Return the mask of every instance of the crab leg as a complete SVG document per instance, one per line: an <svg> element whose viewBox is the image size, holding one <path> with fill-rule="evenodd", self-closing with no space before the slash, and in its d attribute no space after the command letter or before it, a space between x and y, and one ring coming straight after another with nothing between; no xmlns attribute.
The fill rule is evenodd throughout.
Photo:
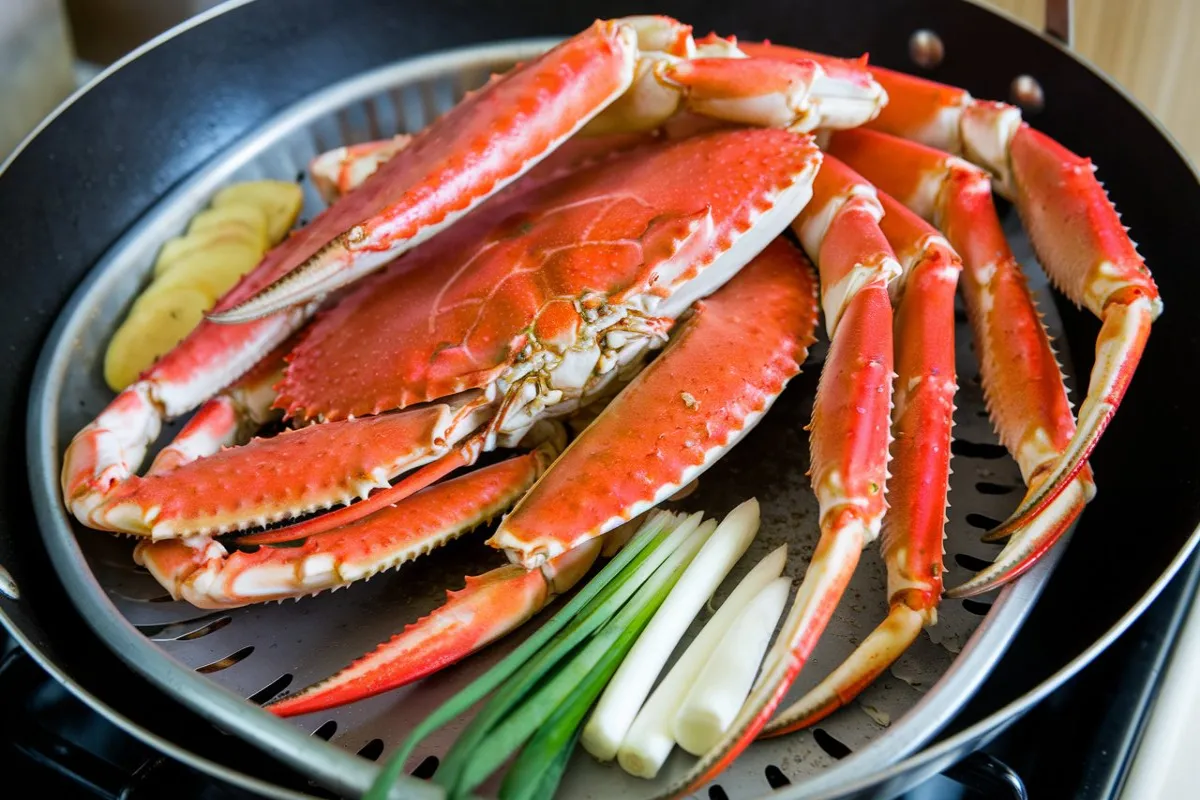
<svg viewBox="0 0 1200 800"><path fill-rule="evenodd" d="M811 428L812 482L819 501L821 536L793 604L745 704L721 741L668 793L675 797L692 792L724 770L760 733L796 678L821 635L856 566L863 548L877 537L885 510L884 491L887 469L892 371L892 311L887 286L902 270L877 224L883 213L872 187L836 160L827 157L814 184L814 198L793 224L807 252L818 260L823 305L832 343L818 385Z"/></svg>
<svg viewBox="0 0 1200 800"><path fill-rule="evenodd" d="M798 254L782 240L776 240L718 291L695 305L693 315L681 325L664 352L633 380L574 442L502 523L488 544L509 550L510 557L531 568L582 545L665 500L705 470L738 441L768 409L803 363L815 327L814 286L810 272Z"/></svg>
<svg viewBox="0 0 1200 800"><path fill-rule="evenodd" d="M176 599L184 599L200 608L226 608L308 594L345 585L411 560L459 536L506 509L525 492L549 462L549 452L540 449L432 486L358 521L304 539L290 547L261 546L252 551L229 551L212 537L141 542L134 555Z"/></svg>
<svg viewBox="0 0 1200 800"><path fill-rule="evenodd" d="M134 475L112 489L92 510L86 522L94 528L129 533L154 539L226 532L266 524L368 496L374 489L388 489L393 476L443 456L452 444L483 423L491 409L469 400L418 407L395 414L309 426L219 452L143 478ZM257 490L248 494L246 486L255 486Z"/></svg>
<svg viewBox="0 0 1200 800"><path fill-rule="evenodd" d="M467 577L464 589L448 592L448 602L328 679L267 706L268 710L285 718L344 705L394 689L427 676L458 661L517 628L586 575L600 552L601 539L595 539L563 554L530 571L516 565L505 565L477 577Z"/></svg>
<svg viewBox="0 0 1200 800"><path fill-rule="evenodd" d="M134 476L145 457L149 446L158 438L164 419L181 416L232 383L262 360L264 355L281 344L307 317L311 309L294 308L268 318L237 326L223 326L203 322L181 343L152 366L139 380L121 392L92 422L75 435L64 454L62 484L64 498L72 513L83 523L92 527L112 492Z"/></svg>
<svg viewBox="0 0 1200 800"><path fill-rule="evenodd" d="M269 422L279 418L281 413L272 408L276 395L274 388L283 375L284 357L293 340L289 339L235 383L202 405L173 440L162 448L147 471L147 475L168 473L186 464L218 452L224 448L243 444Z"/></svg>
<svg viewBox="0 0 1200 800"><path fill-rule="evenodd" d="M893 369L892 338L893 315L887 285L902 271L878 224L884 213L872 187L840 162L827 156L814 185L814 198L793 226L820 271L822 298L831 345L818 386L811 427L811 478L819 503L821 536L798 594L789 632L790 658L803 665L818 640L857 565L861 551L878 537L884 514Z"/></svg>
<svg viewBox="0 0 1200 800"><path fill-rule="evenodd" d="M1033 523L1082 470L1123 397L1145 347L1151 326L1164 309L1157 287L1102 185L1097 181L1093 164L1021 121L1019 109L1006 104L975 99L965 90L882 68L871 68L871 74L887 92L889 103L867 126L964 157L990 173L997 191L1014 202L1041 263L1054 285L1076 304L1085 306L1102 320L1088 392L1079 409L1079 425L1049 471L1008 520L989 534L989 538L1002 539ZM863 64L775 45L742 45L743 50L756 55L815 60L826 66Z"/></svg>
<svg viewBox="0 0 1200 800"><path fill-rule="evenodd" d="M965 272L962 287L979 357L984 390L999 438L1017 461L1031 493L1036 492L1067 446L1075 430L1061 372L1019 266L1008 247L992 202L990 182L984 172L957 158L919 144L874 131L860 130L834 134L828 148L901 202L942 230L963 261ZM1095 491L1086 468L1063 494L1013 537L991 566L948 594L961 597L983 592L1023 573L1062 535Z"/></svg>
<svg viewBox="0 0 1200 800"><path fill-rule="evenodd" d="M997 190L1014 202L1040 260L1054 284L1075 303L1086 307L1103 320L1087 394L1078 411L1079 427L1048 474L1008 520L990 534L998 539L1026 525L1066 488L1082 469L1123 397L1146 344L1152 322L1163 312L1157 287L1101 184L1094 178L1095 166L1020 120L1020 110L1006 104L975 100L966 91L878 68L872 72L888 90L893 102L872 126L962 155L992 173Z"/></svg>
<svg viewBox="0 0 1200 800"><path fill-rule="evenodd" d="M698 50L720 64L688 63L698 52L689 27L667 17L644 16L599 22L534 60L496 79L426 128L349 193L271 253L240 290L220 302L209 318L227 324L249 321L314 298L363 277L448 226L522 174L590 122L589 132L655 130L683 107L729 120L763 122L808 131L820 126L858 125L877 114L884 95L864 70L849 66L828 71L814 63L802 65L779 61L756 65L731 46L712 44ZM788 112L757 119L767 108ZM776 72L788 74L765 83L762 78ZM735 74L721 78L719 66L728 67Z"/></svg>
<svg viewBox="0 0 1200 800"><path fill-rule="evenodd" d="M888 493L889 509L883 525L883 554L888 571L889 615L855 650L849 658L816 687L770 722L765 729L765 735L780 735L813 724L848 703L888 668L915 640L923 628L936 623L936 610L942 590L943 541L949 477L953 400L955 392L954 299L962 263L941 235L888 195L878 195L885 214L879 226L894 249L904 272L892 285L895 303L896 376L894 394L892 462Z"/></svg>

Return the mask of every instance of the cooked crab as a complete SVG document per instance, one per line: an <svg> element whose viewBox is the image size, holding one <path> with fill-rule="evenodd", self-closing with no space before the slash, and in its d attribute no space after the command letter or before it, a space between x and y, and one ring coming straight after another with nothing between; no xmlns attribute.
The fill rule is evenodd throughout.
<svg viewBox="0 0 1200 800"><path fill-rule="evenodd" d="M143 536L136 555L174 595L203 606L235 605L337 587L408 560L512 506L490 540L516 563L468 581L444 606L328 681L273 705L278 714L303 713L387 690L457 660L524 621L587 572L606 533L673 494L721 456L762 416L803 362L818 316L808 261L779 235L790 225L820 274L820 304L832 346L820 379L811 433L813 485L820 504L821 538L769 666L727 737L688 779L704 781L730 761L766 724L820 635L861 553L882 531L893 610L848 663L769 726L776 733L810 722L849 700L937 617L954 391L952 302L960 273L990 408L1002 441L1017 460L1031 491L999 534L1014 534L995 564L953 591L961 595L987 590L1022 573L1061 536L1095 491L1085 462L1127 386L1161 305L1155 286L1088 163L1022 123L1015 109L855 61L707 36L665 17L603 21L497 79L416 135L334 151L313 165L331 207L283 243L217 305L209 319L75 437L64 458L63 497L84 525ZM992 185L1015 202L1049 274L1066 294L1104 318L1092 380L1076 429L1054 353L992 207ZM201 406L142 478L135 473L164 420ZM564 451L556 419L607 400L604 410ZM438 483L489 449L524 446L529 453ZM292 428L275 437L245 440L280 411ZM823 154L809 132L832 131Z"/></svg>

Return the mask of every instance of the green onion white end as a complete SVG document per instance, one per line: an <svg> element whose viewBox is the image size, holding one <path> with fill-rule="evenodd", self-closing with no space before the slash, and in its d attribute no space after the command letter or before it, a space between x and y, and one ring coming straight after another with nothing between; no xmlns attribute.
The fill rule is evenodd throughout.
<svg viewBox="0 0 1200 800"><path fill-rule="evenodd" d="M672 733L681 747L694 755L704 755L717 745L736 717L749 694L776 626L785 606L791 583L790 579L781 577L773 580L743 609L710 656L690 690L674 719Z"/></svg>
<svg viewBox="0 0 1200 800"><path fill-rule="evenodd" d="M751 499L741 504L727 515L696 556L638 640L607 687L586 725L581 740L586 750L602 762L612 760L663 667L694 618L748 548L759 528L760 514L757 499Z"/></svg>
<svg viewBox="0 0 1200 800"><path fill-rule="evenodd" d="M638 714L617 751L617 760L621 767L630 774L647 779L655 778L676 743L671 729L676 715L689 691L715 649L744 608L767 586L781 575L786 564L787 546L781 545L763 559L744 577L659 684Z"/></svg>

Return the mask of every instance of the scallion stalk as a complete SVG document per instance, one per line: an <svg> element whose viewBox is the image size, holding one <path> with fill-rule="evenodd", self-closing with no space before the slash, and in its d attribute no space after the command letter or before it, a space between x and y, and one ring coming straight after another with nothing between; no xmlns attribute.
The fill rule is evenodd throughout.
<svg viewBox="0 0 1200 800"><path fill-rule="evenodd" d="M573 622L600 597L602 606L621 602L617 596L632 583L632 591L654 571L670 553L664 546L670 542L679 522L679 518L666 512L648 518L643 531L635 537L553 617L506 657L438 708L417 726L406 741L388 760L365 795L363 800L385 800L392 786L399 778L418 744L431 733L466 711L509 678L556 636ZM577 631L582 627L577 625L572 628Z"/></svg>
<svg viewBox="0 0 1200 800"><path fill-rule="evenodd" d="M791 583L790 579L782 577L773 580L746 605L711 654L680 707L674 719L672 730L675 739L681 747L694 755L702 756L717 745L745 703L786 603Z"/></svg>
<svg viewBox="0 0 1200 800"><path fill-rule="evenodd" d="M655 778L676 743L672 729L675 717L689 691L721 640L740 613L764 588L781 575L786 564L787 546L781 545L760 561L749 571L676 662L642 707L618 749L617 760L621 767L630 774L649 779Z"/></svg>
<svg viewBox="0 0 1200 800"><path fill-rule="evenodd" d="M464 797L493 773L519 748L576 692L595 666L616 651L622 661L637 636L655 615L710 536L715 527L706 522L693 531L607 623L546 681L520 703L518 708L505 716L483 736L464 745L465 737L459 737L447 758L448 763L455 754L455 763L462 765L452 773L437 772L434 779L445 788L451 798Z"/></svg>
<svg viewBox="0 0 1200 800"><path fill-rule="evenodd" d="M663 667L696 615L745 552L759 529L759 504L752 498L737 507L727 515L681 578L662 608L642 634L608 686L584 728L582 743L589 753L603 761L612 760Z"/></svg>

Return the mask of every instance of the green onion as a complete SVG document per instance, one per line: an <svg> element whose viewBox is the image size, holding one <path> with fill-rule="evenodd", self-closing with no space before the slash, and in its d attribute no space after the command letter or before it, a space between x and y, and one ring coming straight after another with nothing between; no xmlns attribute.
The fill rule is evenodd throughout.
<svg viewBox="0 0 1200 800"><path fill-rule="evenodd" d="M778 577L762 589L743 609L721 639L692 685L675 717L672 730L675 739L683 749L697 756L703 756L717 745L745 703L786 603L791 583L790 578Z"/></svg>
<svg viewBox="0 0 1200 800"><path fill-rule="evenodd" d="M648 519L642 532L632 540L556 614L509 655L450 699L419 724L402 746L391 756L365 795L363 800L385 800L393 784L399 779L407 762L420 742L434 731L459 716L509 678L577 617L603 593L601 606L617 602L617 596L627 597L640 584L636 583L626 592L627 585L639 579L643 582L670 552L663 546L678 525L677 516L664 512ZM581 630L583 626L574 626L575 631Z"/></svg>
<svg viewBox="0 0 1200 800"><path fill-rule="evenodd" d="M760 561L742 580L675 663L642 707L616 753L618 762L627 773L649 779L654 779L676 744L672 728L675 717L693 685L725 635L746 606L768 585L782 574L787 559L787 545L781 545Z"/></svg>
<svg viewBox="0 0 1200 800"><path fill-rule="evenodd" d="M451 797L463 797L491 775L556 712L564 702L576 692L595 666L616 651L621 661L637 636L657 611L715 528L707 522L693 531L595 636L573 654L568 662L484 736L461 736L447 756L446 763L455 763L455 770L435 773L435 781L443 786ZM468 730L477 726L474 721Z"/></svg>
<svg viewBox="0 0 1200 800"><path fill-rule="evenodd" d="M552 797L580 735L583 719L617 668L632 644L637 632L633 631L630 635L622 637L624 642L606 652L569 699L558 708L527 743L514 763L507 772L499 792L499 800L538 800ZM649 613L643 618L649 621Z"/></svg>
<svg viewBox="0 0 1200 800"><path fill-rule="evenodd" d="M585 726L582 741L585 749L602 762L613 759L665 664L697 614L746 551L759 529L760 513L758 502L752 498L732 510L720 524L682 577L660 613L641 637L610 683Z"/></svg>

